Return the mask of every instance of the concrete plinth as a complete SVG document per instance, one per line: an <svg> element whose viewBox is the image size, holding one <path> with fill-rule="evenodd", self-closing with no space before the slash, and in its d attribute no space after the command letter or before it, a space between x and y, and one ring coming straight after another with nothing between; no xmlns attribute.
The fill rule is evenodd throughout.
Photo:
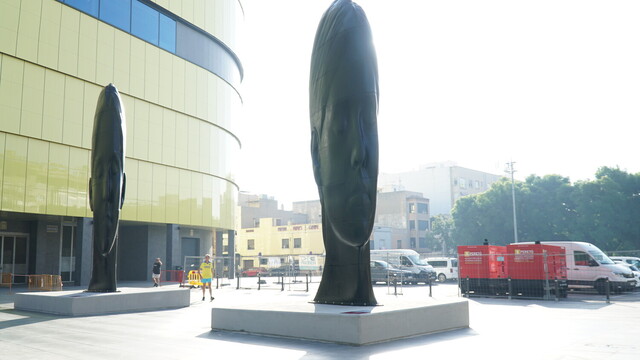
<svg viewBox="0 0 640 360"><path fill-rule="evenodd" d="M306 302L293 303L243 305L242 308L212 308L211 327L215 330L224 330L323 341L355 345L364 345L468 327L469 321L468 300L437 300L429 299L421 302L395 302L382 306L347 306L314 304Z"/></svg>
<svg viewBox="0 0 640 360"><path fill-rule="evenodd" d="M186 307L190 305L190 289L183 289L169 288L165 289L161 288L123 288L116 292L107 293L87 292L81 290L37 293L19 293L14 296L14 309L21 310L71 316L84 316L99 315L115 313L149 311L165 309Z"/></svg>

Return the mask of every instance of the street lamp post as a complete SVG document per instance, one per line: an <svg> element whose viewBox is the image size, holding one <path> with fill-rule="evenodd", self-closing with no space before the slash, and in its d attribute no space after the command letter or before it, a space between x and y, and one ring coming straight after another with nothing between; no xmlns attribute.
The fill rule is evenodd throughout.
<svg viewBox="0 0 640 360"><path fill-rule="evenodd" d="M516 214L515 187L514 182L514 172L515 174L514 166L515 162L512 161L508 163L505 172L511 175L512 191L512 199L513 215L514 235L514 239L515 243L519 243L518 242L517 219Z"/></svg>

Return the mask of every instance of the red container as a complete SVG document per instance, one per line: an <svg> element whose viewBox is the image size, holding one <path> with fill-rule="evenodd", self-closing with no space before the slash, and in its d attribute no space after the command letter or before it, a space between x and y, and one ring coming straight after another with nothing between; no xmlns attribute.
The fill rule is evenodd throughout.
<svg viewBox="0 0 640 360"><path fill-rule="evenodd" d="M506 259L508 271L508 275L511 279L528 280L543 280L566 279L567 275L565 248L560 246L537 244L511 244L506 246Z"/></svg>
<svg viewBox="0 0 640 360"><path fill-rule="evenodd" d="M507 277L507 271L505 259L506 250L506 246L486 245L478 245L474 246L458 246L459 268L459 275L461 279L469 278L470 279L501 279Z"/></svg>

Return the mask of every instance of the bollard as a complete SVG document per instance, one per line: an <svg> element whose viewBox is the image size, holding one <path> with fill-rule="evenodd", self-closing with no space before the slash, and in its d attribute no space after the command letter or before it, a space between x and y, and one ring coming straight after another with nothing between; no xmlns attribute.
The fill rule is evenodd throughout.
<svg viewBox="0 0 640 360"><path fill-rule="evenodd" d="M559 283L557 278L555 278L555 300L556 302L559 301Z"/></svg>
<svg viewBox="0 0 640 360"><path fill-rule="evenodd" d="M469 280L470 282L468 275L466 278L466 297L469 298Z"/></svg>
<svg viewBox="0 0 640 360"><path fill-rule="evenodd" d="M306 285L306 289L305 292L309 292L309 276L310 278L309 274L305 274Z"/></svg>
<svg viewBox="0 0 640 360"><path fill-rule="evenodd" d="M219 289L219 276L216 276L216 289Z"/></svg>
<svg viewBox="0 0 640 360"><path fill-rule="evenodd" d="M610 282L608 276L605 280L605 285L606 303L609 304L610 302Z"/></svg>
<svg viewBox="0 0 640 360"><path fill-rule="evenodd" d="M284 291L284 276L281 276L281 291Z"/></svg>
<svg viewBox="0 0 640 360"><path fill-rule="evenodd" d="M262 275L258 274L258 290L261 290L261 285L262 281L261 280L261 276Z"/></svg>
<svg viewBox="0 0 640 360"><path fill-rule="evenodd" d="M237 291L240 287L240 277L237 277L237 285L236 289Z"/></svg>
<svg viewBox="0 0 640 360"><path fill-rule="evenodd" d="M507 280L508 284L508 299L511 300L512 298L512 286L511 279L509 276Z"/></svg>
<svg viewBox="0 0 640 360"><path fill-rule="evenodd" d="M432 297L432 282L430 277L428 281L429 289L429 297Z"/></svg>
<svg viewBox="0 0 640 360"><path fill-rule="evenodd" d="M393 282L394 288L394 295L396 296L398 295L397 290L397 281L395 278Z"/></svg>

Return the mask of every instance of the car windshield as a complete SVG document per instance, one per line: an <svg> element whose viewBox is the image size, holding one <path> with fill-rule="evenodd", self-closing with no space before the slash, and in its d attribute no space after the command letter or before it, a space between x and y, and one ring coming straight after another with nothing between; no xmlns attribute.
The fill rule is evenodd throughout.
<svg viewBox="0 0 640 360"><path fill-rule="evenodd" d="M422 259L420 259L418 255L407 255L407 256L414 264L423 266L427 266L429 265L427 261Z"/></svg>
<svg viewBox="0 0 640 360"><path fill-rule="evenodd" d="M601 251L597 249L593 249L588 251L589 253L599 264L606 265L614 264L614 262L606 255Z"/></svg>

